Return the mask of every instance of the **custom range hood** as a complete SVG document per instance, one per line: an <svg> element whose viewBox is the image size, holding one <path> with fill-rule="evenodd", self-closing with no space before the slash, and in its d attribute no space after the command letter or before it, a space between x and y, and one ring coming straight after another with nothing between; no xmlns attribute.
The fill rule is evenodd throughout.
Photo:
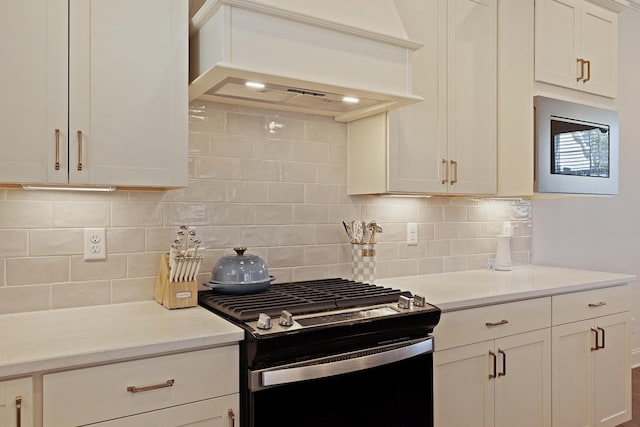
<svg viewBox="0 0 640 427"><path fill-rule="evenodd" d="M408 39L392 0L207 0L192 18L190 40L190 77L189 98L330 116L337 121L348 122L423 100L411 92L411 53L423 45Z"/></svg>

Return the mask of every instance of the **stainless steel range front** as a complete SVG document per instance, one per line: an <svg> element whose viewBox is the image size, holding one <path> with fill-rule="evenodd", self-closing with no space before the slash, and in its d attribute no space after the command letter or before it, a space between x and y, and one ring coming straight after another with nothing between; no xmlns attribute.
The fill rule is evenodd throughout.
<svg viewBox="0 0 640 427"><path fill-rule="evenodd" d="M245 339L240 345L241 427L269 427L281 424L310 427L384 426L389 427L433 427L433 339L430 335L440 318L440 310L426 302L422 297L390 288L341 279L329 279L271 285L265 292L249 295L224 295L205 290L198 295L200 305L245 328Z"/></svg>

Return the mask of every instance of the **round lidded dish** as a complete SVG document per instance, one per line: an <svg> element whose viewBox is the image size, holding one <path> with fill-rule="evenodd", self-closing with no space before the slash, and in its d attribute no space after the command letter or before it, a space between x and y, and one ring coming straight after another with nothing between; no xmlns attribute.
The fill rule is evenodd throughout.
<svg viewBox="0 0 640 427"><path fill-rule="evenodd" d="M219 293L236 294L255 293L267 289L269 285L275 278L268 275L268 268L265 262L259 257L255 255L245 255L246 247L235 247L236 255L223 256L215 265L212 272L212 279L208 282L204 284Z"/></svg>

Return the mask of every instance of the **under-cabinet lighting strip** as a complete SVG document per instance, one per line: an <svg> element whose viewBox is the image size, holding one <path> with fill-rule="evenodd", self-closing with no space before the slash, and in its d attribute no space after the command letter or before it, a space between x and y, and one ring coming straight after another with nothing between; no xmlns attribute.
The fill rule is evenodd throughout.
<svg viewBox="0 0 640 427"><path fill-rule="evenodd" d="M116 190L116 186L89 186L57 185L39 185L23 184L22 188L26 190L42 190L65 191L72 191L105 192L111 192Z"/></svg>

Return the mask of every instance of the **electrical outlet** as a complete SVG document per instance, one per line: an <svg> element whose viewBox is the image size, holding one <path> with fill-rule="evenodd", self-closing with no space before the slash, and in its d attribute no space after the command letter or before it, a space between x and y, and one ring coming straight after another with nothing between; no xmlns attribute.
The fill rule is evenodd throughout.
<svg viewBox="0 0 640 427"><path fill-rule="evenodd" d="M101 260L106 259L106 247L105 228L89 228L85 229L84 240L84 260Z"/></svg>
<svg viewBox="0 0 640 427"><path fill-rule="evenodd" d="M412 246L414 246L418 244L418 230L417 223L407 223L407 245Z"/></svg>

